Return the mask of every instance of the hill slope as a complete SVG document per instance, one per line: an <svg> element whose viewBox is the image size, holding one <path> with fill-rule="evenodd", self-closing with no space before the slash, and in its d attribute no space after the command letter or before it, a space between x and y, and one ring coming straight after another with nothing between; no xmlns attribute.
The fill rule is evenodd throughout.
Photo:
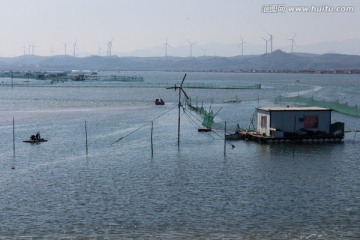
<svg viewBox="0 0 360 240"><path fill-rule="evenodd" d="M248 56L222 57L116 57L118 56L106 57L94 56L79 58L68 56L54 56L50 57L32 56L23 56L11 58L0 58L0 70L17 70L22 71L33 70L59 70L63 71L76 69L89 70L143 71L141 70L166 71L232 71L275 70L304 70L308 69L321 70L343 70L360 69L360 56L353 55L327 54L320 55L295 53L291 54L278 50L272 53L260 55Z"/></svg>

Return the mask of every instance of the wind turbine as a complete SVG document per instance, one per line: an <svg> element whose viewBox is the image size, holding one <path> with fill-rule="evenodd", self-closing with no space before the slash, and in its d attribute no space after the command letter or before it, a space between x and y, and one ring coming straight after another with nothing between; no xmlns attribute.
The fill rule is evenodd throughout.
<svg viewBox="0 0 360 240"><path fill-rule="evenodd" d="M293 38L288 39L290 42L291 40L291 53L293 53L293 51L295 42L294 38L295 39L296 34L294 34Z"/></svg>
<svg viewBox="0 0 360 240"><path fill-rule="evenodd" d="M270 53L272 53L273 49L273 35L269 33L268 32L269 37L270 37L268 41L270 41Z"/></svg>
<svg viewBox="0 0 360 240"><path fill-rule="evenodd" d="M168 39L166 39L166 42L162 45L165 46L165 57L169 56L168 55L167 53L168 51L168 46L170 46L168 43Z"/></svg>
<svg viewBox="0 0 360 240"><path fill-rule="evenodd" d="M268 45L268 41L270 41L266 39L262 37L261 37L265 42L266 46L266 50L265 54L267 54Z"/></svg>
<svg viewBox="0 0 360 240"><path fill-rule="evenodd" d="M188 41L188 42L190 45L190 57L192 57L192 48L195 43L196 45L196 42L192 42Z"/></svg>
<svg viewBox="0 0 360 240"><path fill-rule="evenodd" d="M66 57L67 53L67 44L69 43L64 43L64 54Z"/></svg>
<svg viewBox="0 0 360 240"><path fill-rule="evenodd" d="M111 56L112 55L111 51L112 53L112 46L113 38L110 42L109 40L106 44L107 46L107 56Z"/></svg>
<svg viewBox="0 0 360 240"><path fill-rule="evenodd" d="M102 49L100 44L98 42L98 55L101 56L101 53Z"/></svg>
<svg viewBox="0 0 360 240"><path fill-rule="evenodd" d="M244 42L242 36L241 38L241 44L240 42L242 53L242 57L243 55L243 48L244 44L247 44L247 42Z"/></svg>
<svg viewBox="0 0 360 240"><path fill-rule="evenodd" d="M25 45L22 47L24 52L24 57L26 54L26 45Z"/></svg>
<svg viewBox="0 0 360 240"><path fill-rule="evenodd" d="M76 57L76 52L77 42L76 40L73 46L73 56Z"/></svg>
<svg viewBox="0 0 360 240"><path fill-rule="evenodd" d="M204 56L203 54L204 58L206 55L206 51L209 49L204 49L203 47Z"/></svg>
<svg viewBox="0 0 360 240"><path fill-rule="evenodd" d="M34 53L34 50L37 46L32 43L31 42L32 55L36 55Z"/></svg>

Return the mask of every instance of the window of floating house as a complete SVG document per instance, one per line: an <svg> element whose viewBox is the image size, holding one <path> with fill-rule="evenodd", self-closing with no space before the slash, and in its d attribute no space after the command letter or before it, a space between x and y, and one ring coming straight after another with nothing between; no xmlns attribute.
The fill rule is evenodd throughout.
<svg viewBox="0 0 360 240"><path fill-rule="evenodd" d="M318 128L318 116L304 116L304 128Z"/></svg>
<svg viewBox="0 0 360 240"><path fill-rule="evenodd" d="M261 128L267 128L267 116L261 116Z"/></svg>

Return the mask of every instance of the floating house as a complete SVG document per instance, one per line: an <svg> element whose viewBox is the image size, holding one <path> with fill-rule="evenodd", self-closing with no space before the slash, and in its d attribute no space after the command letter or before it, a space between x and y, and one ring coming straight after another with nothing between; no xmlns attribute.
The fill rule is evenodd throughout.
<svg viewBox="0 0 360 240"><path fill-rule="evenodd" d="M316 107L260 107L256 109L257 122L256 120L256 131L254 132L242 131L237 133L242 139L253 140L264 142L296 141L300 142L307 141L328 141L341 142L344 137L344 123L341 122L331 123L332 109Z"/></svg>
<svg viewBox="0 0 360 240"><path fill-rule="evenodd" d="M316 107L261 107L256 109L257 121L257 133L266 138L269 138L275 140L342 140L344 136L344 123L336 122L338 123L331 124L332 109Z"/></svg>

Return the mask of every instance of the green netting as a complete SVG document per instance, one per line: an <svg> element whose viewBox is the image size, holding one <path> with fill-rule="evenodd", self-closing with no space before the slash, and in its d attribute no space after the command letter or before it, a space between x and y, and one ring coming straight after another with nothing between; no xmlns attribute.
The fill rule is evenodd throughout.
<svg viewBox="0 0 360 240"><path fill-rule="evenodd" d="M191 103L191 100L187 100L186 102L185 100L185 105L189 107L189 108L197 113L203 117L202 124L205 127L211 129L216 129L220 130L225 128L225 122L214 122L214 119L217 113L212 110L211 105L208 109L203 106L204 105L198 106L198 104L196 104L196 106ZM235 131L240 130L240 128L239 124L227 124L226 127L227 131Z"/></svg>
<svg viewBox="0 0 360 240"><path fill-rule="evenodd" d="M348 105L348 103L341 103L337 100L338 101L335 101L317 100L312 97L302 97L304 96L288 97L279 96L275 98L275 103L279 104L292 103L300 105L311 106L315 106L320 107L329 108L340 113L341 113L353 116L360 117L360 110L358 106L357 105L353 106Z"/></svg>

